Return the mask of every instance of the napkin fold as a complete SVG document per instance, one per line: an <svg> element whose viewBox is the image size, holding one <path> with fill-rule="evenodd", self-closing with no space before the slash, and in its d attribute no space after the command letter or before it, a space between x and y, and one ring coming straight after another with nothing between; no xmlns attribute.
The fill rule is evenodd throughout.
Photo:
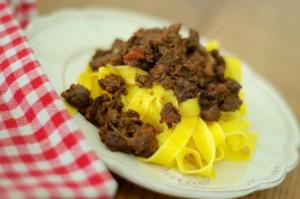
<svg viewBox="0 0 300 199"><path fill-rule="evenodd" d="M104 165L102 160L93 151L76 125L68 114L62 102L49 81L40 64L35 58L33 52L29 46L21 29L28 23L29 16L28 12L36 7L30 4L35 2L29 0L25 6L15 7L11 10L6 1L0 0L0 198L110 198L115 193L117 186L115 181ZM20 24L15 20L14 16L19 20ZM12 10L17 11L14 15ZM25 13L19 15L20 11Z"/></svg>

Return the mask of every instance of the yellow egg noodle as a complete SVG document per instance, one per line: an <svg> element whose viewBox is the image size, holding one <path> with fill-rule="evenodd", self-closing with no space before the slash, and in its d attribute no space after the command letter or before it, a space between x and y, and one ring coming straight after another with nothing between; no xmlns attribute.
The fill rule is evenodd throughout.
<svg viewBox="0 0 300 199"><path fill-rule="evenodd" d="M148 75L145 71L134 67L126 66L107 66L99 67L98 72L94 72L87 66L78 79L78 83L89 89L93 98L95 98L106 91L102 90L97 81L112 73L120 76L125 80L128 93L126 96L122 96L122 101L124 104L124 111L131 109L136 111L141 115L141 120L154 126L159 133L157 135L159 146L158 150L149 158L140 158L142 161L174 168L185 174L193 174L201 176L214 177L214 164L219 161L223 160L238 161L244 161L250 159L256 142L256 134L249 131L249 124L245 117L246 113L246 107L244 102L238 111L222 113L220 120L216 122L205 122L199 116L201 111L197 98L187 100L179 104L173 91L164 89L161 85L155 84L150 89L139 88L135 83L135 78L136 74L141 74ZM181 121L174 127L170 129L164 124L160 123L160 111L166 102L171 102L174 106L178 108L181 115ZM224 57L226 65L225 76L240 82L242 78L242 71L240 61L232 57ZM217 41L207 42L206 49L209 51L220 48ZM240 91L240 98L244 99L243 91Z"/></svg>

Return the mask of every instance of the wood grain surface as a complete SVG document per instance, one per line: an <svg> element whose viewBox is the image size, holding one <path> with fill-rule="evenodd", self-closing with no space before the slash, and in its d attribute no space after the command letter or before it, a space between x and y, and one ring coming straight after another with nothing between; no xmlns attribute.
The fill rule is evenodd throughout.
<svg viewBox="0 0 300 199"><path fill-rule="evenodd" d="M78 8L100 6L106 6L129 9L138 12L156 16L167 19L174 22L180 22L199 31L201 35L211 38L215 38L219 40L224 48L234 53L239 57L251 65L254 69L268 80L279 90L293 110L299 122L300 119L300 19L300 0L290 0L286 1L280 0L239 0L169 0L120 0L116 1L108 0L40 0L38 3L38 10L41 15L49 13L59 9L73 7ZM246 199L300 199L300 168L299 166L291 172L290 172L282 184L272 189L257 192L241 198ZM127 198L140 199L148 199L155 198L162 199L171 197L152 192L132 184L127 181L116 176L116 178L119 183L119 189L115 197L117 199Z"/></svg>

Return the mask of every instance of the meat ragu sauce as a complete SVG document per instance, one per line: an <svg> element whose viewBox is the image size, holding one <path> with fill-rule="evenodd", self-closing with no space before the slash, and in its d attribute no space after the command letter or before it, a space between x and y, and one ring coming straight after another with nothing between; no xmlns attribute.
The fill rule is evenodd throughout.
<svg viewBox="0 0 300 199"><path fill-rule="evenodd" d="M180 103L191 98L198 98L201 109L201 113L200 117L206 121L217 121L220 117L220 111L228 112L238 110L242 102L238 95L239 91L241 87L239 83L232 79L224 77L225 66L225 62L223 58L217 50L207 51L199 42L199 34L190 28L188 38L182 38L179 33L180 29L180 24L174 24L167 28L140 29L127 41L116 39L110 50L97 50L89 65L95 72L99 67L107 65L115 66L122 65L127 65L137 67L146 71L149 75L137 75L135 78L137 85L142 88L151 88L154 82L159 83L166 89L172 89ZM103 89L112 94L112 97L103 94L93 100L90 96L89 91L82 86L78 85L73 85L62 94L66 101L77 108L90 122L99 127L99 133L102 140L111 150L126 152L145 157L151 156L158 149L158 144L154 127L141 121L138 113L132 110L125 112L122 111L123 105L121 101L121 94L126 95L126 91L125 82L122 78L115 75L108 75L104 79L99 80L99 84ZM170 127L179 122L181 117L177 109L171 103L167 103L161 111L161 122L165 122Z"/></svg>
<svg viewBox="0 0 300 199"><path fill-rule="evenodd" d="M219 119L220 115L220 111L234 111L238 109L242 103L238 95L238 93L241 87L238 82L232 79L224 77L225 63L217 50L209 52L199 43L199 36L197 32L190 29L188 38L182 38L179 32L180 28L180 24L174 24L167 28L141 29L134 33L132 37L127 41L115 40L110 50L105 51L101 50L97 50L90 63L90 67L95 70L102 66L109 65L128 65L140 68L148 72L150 76L140 75L135 78L138 86L147 88L151 87L153 82L161 83L164 88L173 90L179 102L185 101L186 99L198 97L201 108L201 117L207 121L215 121Z"/></svg>

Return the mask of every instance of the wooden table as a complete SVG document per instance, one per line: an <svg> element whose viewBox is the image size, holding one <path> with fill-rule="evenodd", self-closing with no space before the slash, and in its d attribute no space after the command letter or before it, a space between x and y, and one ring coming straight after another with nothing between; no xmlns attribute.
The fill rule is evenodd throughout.
<svg viewBox="0 0 300 199"><path fill-rule="evenodd" d="M225 49L234 52L241 58L250 64L259 73L271 82L283 95L293 110L299 121L300 117L300 28L300 10L299 12L300 1L296 0L283 1L277 0L263 0L234 1L224 0L220 1L206 0L153 0L149 1L143 0L120 0L116 1L106 0L57 0L45 1L39 0L38 7L40 14L45 14L62 8L75 7L110 6L129 9L140 12L161 17L176 22L180 22L199 31L203 35L210 38L217 38ZM289 199L300 199L300 168L299 165L296 169L289 173L285 181L278 187L268 190L257 192L242 198L245 199L280 199L284 198ZM124 198L132 198L136 199L143 198L172 198L146 190L117 177L119 184L119 189L115 198L119 199Z"/></svg>

